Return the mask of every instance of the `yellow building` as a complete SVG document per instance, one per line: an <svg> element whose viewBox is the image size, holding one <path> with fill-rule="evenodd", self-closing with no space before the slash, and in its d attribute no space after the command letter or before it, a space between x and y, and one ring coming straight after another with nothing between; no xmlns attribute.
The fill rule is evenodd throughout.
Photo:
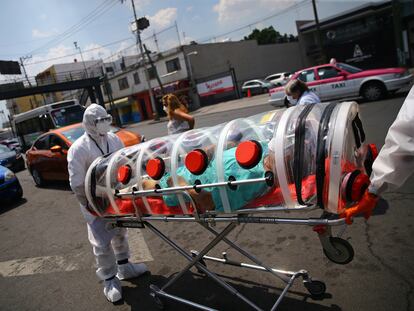
<svg viewBox="0 0 414 311"><path fill-rule="evenodd" d="M44 101L42 95L31 95L29 96L21 97L8 100L8 104L7 103L8 108L12 114L17 114L28 111L43 105ZM10 100L11 103L9 103Z"/></svg>

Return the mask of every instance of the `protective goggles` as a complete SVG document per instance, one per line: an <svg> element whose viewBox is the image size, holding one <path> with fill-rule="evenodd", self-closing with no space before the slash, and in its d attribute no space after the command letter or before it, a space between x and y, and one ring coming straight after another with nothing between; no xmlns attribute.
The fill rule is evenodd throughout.
<svg viewBox="0 0 414 311"><path fill-rule="evenodd" d="M106 115L108 116L102 117L97 118L94 122L95 122L95 125L97 125L97 124L106 122L108 123L112 123L112 116L110 115Z"/></svg>

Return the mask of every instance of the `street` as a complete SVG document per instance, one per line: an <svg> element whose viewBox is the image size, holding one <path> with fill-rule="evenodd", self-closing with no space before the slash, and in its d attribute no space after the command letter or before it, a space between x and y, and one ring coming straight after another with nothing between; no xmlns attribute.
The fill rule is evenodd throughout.
<svg viewBox="0 0 414 311"><path fill-rule="evenodd" d="M36 188L27 169L17 174L24 190L24 201L12 206L3 207L0 211L0 229L2 240L0 247L0 298L2 310L158 310L149 292L149 284L155 284L160 287L186 264L186 260L148 230L129 229L132 260L146 262L151 273L134 280L122 282L124 301L116 305L107 302L102 292L103 287L95 275L93 253L87 238L86 226L75 198L67 184L59 183L43 188ZM368 311L403 310L414 310L414 274L412 267L414 256L414 213L412 208L414 179L410 179L400 190L386 194L367 223L362 217L356 218L353 225L348 227L343 236L354 246L355 258L350 264L342 266L330 262L323 254L317 235L308 227L286 225L246 224L239 225L230 235L230 239L236 241L273 267L290 270L307 269L311 276L326 283L328 293L321 299L312 299L299 280L292 287L278 310L364 310ZM208 262L208 266L243 294L255 301L260 307L269 310L280 293L283 283L266 273ZM220 310L253 310L215 283L194 270L172 287L170 292ZM385 136L405 97L401 95L376 102L362 102L360 108L368 142L382 146ZM201 112L195 112L196 127L211 126L237 118L275 109L266 103L268 96L259 96L228 104L224 110L214 106L203 108ZM199 225L194 223L154 223L158 228L186 249L199 249L211 239ZM166 121L138 123L127 128L144 135L148 139L166 134ZM168 301L166 310L194 310ZM218 257L229 248L223 243L211 253ZM228 250L229 259L242 260L237 253ZM292 216L318 217L320 212L316 211L310 215L292 214ZM218 223L217 228L224 227Z"/></svg>

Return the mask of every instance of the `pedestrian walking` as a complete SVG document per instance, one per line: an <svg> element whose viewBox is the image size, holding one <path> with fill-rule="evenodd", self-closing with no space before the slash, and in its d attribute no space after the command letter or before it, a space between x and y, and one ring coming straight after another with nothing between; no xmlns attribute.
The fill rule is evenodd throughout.
<svg viewBox="0 0 414 311"><path fill-rule="evenodd" d="M167 129L169 135L187 131L193 129L195 122L194 117L189 114L187 109L174 94L167 94L162 98L163 108L167 114L169 121L167 125Z"/></svg>

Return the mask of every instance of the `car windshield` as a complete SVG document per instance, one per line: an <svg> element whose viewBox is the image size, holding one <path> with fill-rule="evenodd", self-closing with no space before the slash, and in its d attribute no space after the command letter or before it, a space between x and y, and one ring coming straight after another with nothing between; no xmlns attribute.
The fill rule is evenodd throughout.
<svg viewBox="0 0 414 311"><path fill-rule="evenodd" d="M84 130L82 126L78 126L80 127L76 127L60 132L72 143L73 143L84 134L85 131ZM113 133L117 133L119 130L119 128L112 126L110 128L110 132Z"/></svg>
<svg viewBox="0 0 414 311"><path fill-rule="evenodd" d="M62 109L53 110L51 113L53 120L58 128L70 125L77 123L82 122L83 115L84 111L83 107L79 105L74 105L74 106L62 108Z"/></svg>
<svg viewBox="0 0 414 311"><path fill-rule="evenodd" d="M357 73L363 71L362 69L356 67L343 63L338 63L335 65L341 69L346 71L350 73Z"/></svg>
<svg viewBox="0 0 414 311"><path fill-rule="evenodd" d="M0 153L6 153L11 151L7 146L3 145L0 144Z"/></svg>

